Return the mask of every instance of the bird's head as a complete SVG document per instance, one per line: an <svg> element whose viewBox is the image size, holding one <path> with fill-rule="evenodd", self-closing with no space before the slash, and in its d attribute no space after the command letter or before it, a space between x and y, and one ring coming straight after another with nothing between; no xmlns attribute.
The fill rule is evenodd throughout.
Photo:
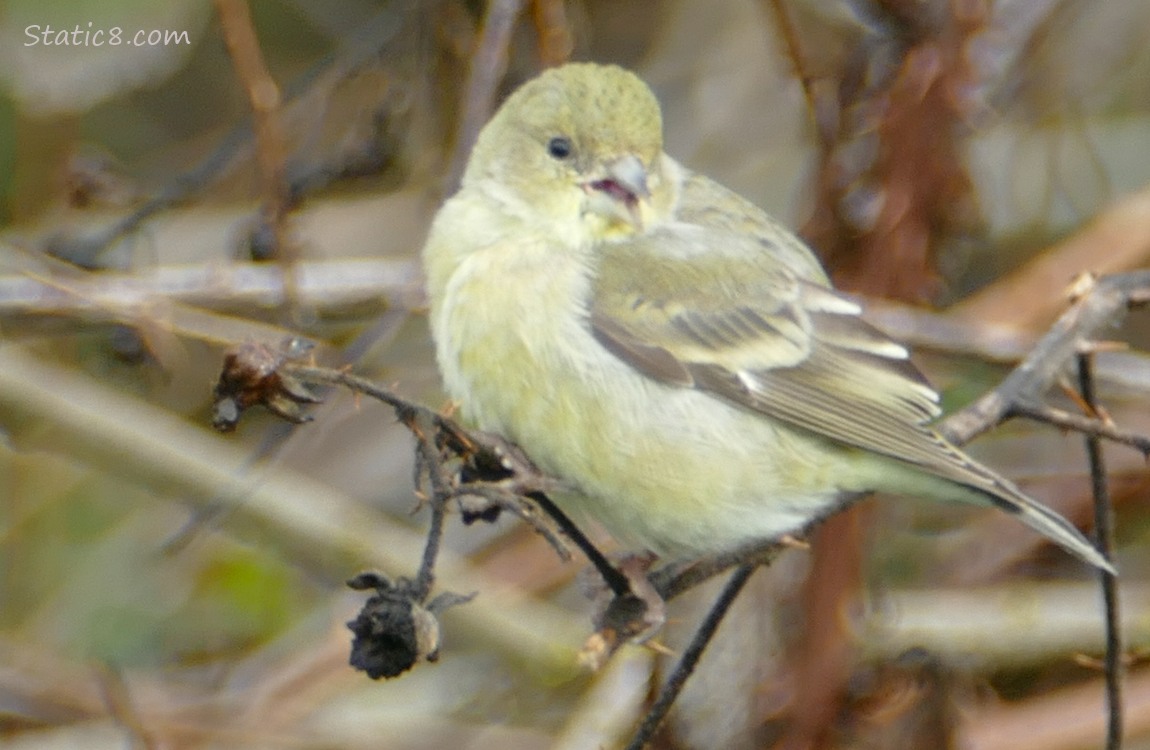
<svg viewBox="0 0 1150 750"><path fill-rule="evenodd" d="M519 88L502 106L480 134L464 177L464 185L484 190L513 210L563 231L569 227L599 239L632 235L648 225L653 214L652 197L663 189L662 123L659 105L650 89L635 75L619 67L591 64L571 64L548 71Z"/></svg>

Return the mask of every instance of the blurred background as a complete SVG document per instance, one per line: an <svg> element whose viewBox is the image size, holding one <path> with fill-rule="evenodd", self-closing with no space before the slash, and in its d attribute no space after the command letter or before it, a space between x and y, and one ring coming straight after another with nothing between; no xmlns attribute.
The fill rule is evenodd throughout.
<svg viewBox="0 0 1150 750"><path fill-rule="evenodd" d="M1076 276L1146 268L1150 255L1150 8L1144 0L467 0L57 1L8 0L0 9L0 738L7 748L593 748L621 746L673 662L650 648L628 646L595 675L578 667L576 653L592 630L584 560L563 563L540 537L511 519L465 527L451 516L437 587L479 597L444 614L442 659L379 683L347 667L350 620L364 599L342 583L362 570L414 575L428 522L412 491L412 439L388 408L332 389L298 428L254 409L229 436L211 431L211 392L225 350L239 342L308 336L322 365L347 366L425 404L444 406L423 313L418 254L430 217L454 183L476 131L506 93L545 67L571 59L621 63L647 79L663 103L668 152L760 204L812 242L841 286L870 300L874 322L915 345L915 359L956 409L995 386L1065 308ZM876 497L820 529L810 550L793 550L752 579L654 745L661 748L1099 748L1104 730L1101 599L1092 572L999 513ZM1150 475L1138 451L1107 445L1128 656L1127 748L1150 748L1150 587L1147 583ZM1082 437L1017 419L970 444L971 451L1083 526L1091 524L1089 479ZM1150 434L1150 319L1137 311L1107 335L1130 346L1097 356L1101 401L1120 428ZM661 643L679 652L716 591L706 586L673 603ZM1050 403L1077 411L1073 398L1055 388Z"/></svg>

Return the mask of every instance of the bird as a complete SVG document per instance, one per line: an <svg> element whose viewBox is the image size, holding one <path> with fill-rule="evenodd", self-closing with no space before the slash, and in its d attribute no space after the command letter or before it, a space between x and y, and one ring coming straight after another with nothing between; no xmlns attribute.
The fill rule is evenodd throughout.
<svg viewBox="0 0 1150 750"><path fill-rule="evenodd" d="M513 442L542 470L564 483L554 500L565 513L598 522L618 540L676 560L718 553L800 532L843 505L843 498L870 491L1000 508L1093 567L1112 572L1115 568L1074 525L944 439L930 424L940 415L939 396L909 359L909 350L863 320L861 304L835 289L812 249L758 206L664 153L661 106L651 89L634 73L614 65L571 63L544 71L515 90L479 132L458 189L437 211L423 249L431 334L445 390L465 423Z"/></svg>

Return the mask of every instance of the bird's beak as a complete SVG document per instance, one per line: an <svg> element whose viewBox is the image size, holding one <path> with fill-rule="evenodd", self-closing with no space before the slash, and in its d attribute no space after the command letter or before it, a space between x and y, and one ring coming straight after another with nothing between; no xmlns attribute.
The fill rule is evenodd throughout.
<svg viewBox="0 0 1150 750"><path fill-rule="evenodd" d="M639 207L640 201L647 201L650 197L647 179L647 170L638 157L628 154L608 164L601 174L584 183L583 187L589 198L589 209L608 217L626 222L637 230L643 228Z"/></svg>

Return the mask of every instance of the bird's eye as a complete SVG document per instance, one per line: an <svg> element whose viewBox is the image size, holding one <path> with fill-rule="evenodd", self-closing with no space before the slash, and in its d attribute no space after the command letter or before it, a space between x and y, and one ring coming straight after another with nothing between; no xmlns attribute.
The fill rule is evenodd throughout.
<svg viewBox="0 0 1150 750"><path fill-rule="evenodd" d="M574 147L570 138L563 136L557 136L550 139L547 145L547 149L550 156L556 159L561 160L568 158L573 153Z"/></svg>

